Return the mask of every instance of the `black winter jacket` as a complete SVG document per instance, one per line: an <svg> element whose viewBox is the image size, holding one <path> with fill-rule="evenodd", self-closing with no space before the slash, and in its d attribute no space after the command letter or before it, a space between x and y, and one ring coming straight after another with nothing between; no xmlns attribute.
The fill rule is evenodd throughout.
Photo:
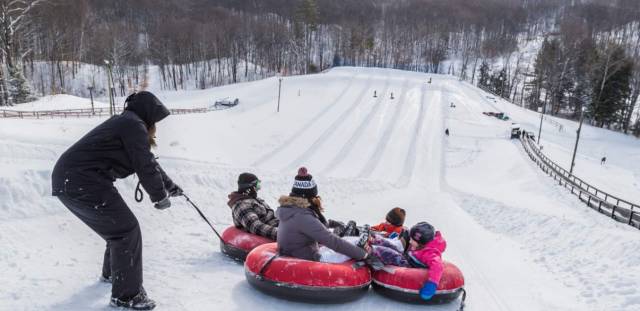
<svg viewBox="0 0 640 311"><path fill-rule="evenodd" d="M113 183L116 179L125 178L136 172L143 187L149 195L153 203L164 199L167 195L166 189L170 189L174 184L156 161L154 156L151 152L147 128L171 114L166 107L152 94L148 92L138 92L127 99L127 106L122 114L112 117L95 128L88 133L61 155L54 167L52 175L52 188L54 197L60 194L79 195L88 192L102 192L113 188Z"/></svg>

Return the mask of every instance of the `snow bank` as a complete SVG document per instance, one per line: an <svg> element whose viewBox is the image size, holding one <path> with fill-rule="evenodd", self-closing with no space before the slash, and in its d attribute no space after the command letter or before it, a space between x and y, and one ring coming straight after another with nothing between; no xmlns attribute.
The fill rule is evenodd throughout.
<svg viewBox="0 0 640 311"><path fill-rule="evenodd" d="M79 109L92 109L90 98L84 98L71 95L60 94L58 95L50 95L42 97L35 101L3 108L8 110L25 111L43 111L56 110ZM108 108L109 106L108 102L100 102L94 100L94 108Z"/></svg>

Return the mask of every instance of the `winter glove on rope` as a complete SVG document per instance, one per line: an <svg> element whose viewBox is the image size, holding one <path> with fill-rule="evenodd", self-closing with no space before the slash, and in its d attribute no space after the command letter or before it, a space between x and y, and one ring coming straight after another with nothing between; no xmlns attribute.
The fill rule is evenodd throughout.
<svg viewBox="0 0 640 311"><path fill-rule="evenodd" d="M173 185L171 188L167 189L167 191L170 197L177 197L183 195L183 189L178 186L179 185L174 184Z"/></svg>
<svg viewBox="0 0 640 311"><path fill-rule="evenodd" d="M420 297L424 300L428 300L432 298L435 293L437 288L437 284L433 282L429 281L423 285L419 292L420 293Z"/></svg>
<svg viewBox="0 0 640 311"><path fill-rule="evenodd" d="M154 206L156 209L163 210L169 208L171 205L171 203L169 199L169 196L168 196L163 199L155 203Z"/></svg>

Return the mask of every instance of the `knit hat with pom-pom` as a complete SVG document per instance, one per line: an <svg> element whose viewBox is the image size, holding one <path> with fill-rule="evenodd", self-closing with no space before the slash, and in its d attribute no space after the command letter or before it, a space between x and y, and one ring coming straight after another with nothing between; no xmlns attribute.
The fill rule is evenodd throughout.
<svg viewBox="0 0 640 311"><path fill-rule="evenodd" d="M299 167L298 173L295 177L294 183L290 195L293 196L307 198L312 198L318 196L318 191L317 186L314 180L312 175L310 175L305 167Z"/></svg>

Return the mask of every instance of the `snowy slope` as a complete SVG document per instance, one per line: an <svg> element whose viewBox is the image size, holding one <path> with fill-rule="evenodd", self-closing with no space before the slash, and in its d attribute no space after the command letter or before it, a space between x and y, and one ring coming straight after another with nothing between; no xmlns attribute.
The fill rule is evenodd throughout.
<svg viewBox="0 0 640 311"><path fill-rule="evenodd" d="M407 225L426 219L442 231L449 244L443 258L457 264L464 273L469 294L467 310L637 310L640 306L640 293L637 289L640 233L590 210L549 180L506 135L510 124L481 114L498 108L480 91L451 77L380 69L339 68L323 74L284 78L280 113L276 113L278 79L274 78L201 91L158 93L170 107L201 106L220 96L240 97L240 107L203 114L172 116L158 124L159 160L174 179L221 229L232 222L225 195L234 189L238 172L253 171L263 180L262 196L275 207L277 196L288 193L298 165L306 165L317 180L328 217L341 220L357 219L359 223L378 223L390 207L401 206L407 210ZM108 310L109 286L98 282L104 243L50 195L49 174L58 155L101 120L94 119L54 120L1 120L0 125L0 263L0 275L12 285L0 287L0 310ZM168 211L156 211L147 200L139 205L133 199L134 178L117 183L121 193L139 218L144 238L145 286L162 311L206 308L287 310L328 308L284 301L260 294L244 281L243 267L220 254L218 242L196 213L179 198ZM359 301L328 307L337 310L360 310L373 307L380 310L425 309L386 300L372 292ZM601 129L589 129L594 143L598 141L610 150L624 150L627 141ZM639 165L612 161L610 166L633 175ZM521 123L533 122L536 113L514 110L513 115ZM572 138L567 130L554 142L561 147ZM428 307L432 310L455 310L454 305ZM585 148L584 158L593 157L592 148ZM452 130L450 138L443 135L445 128ZM452 101L458 108L448 108Z"/></svg>

